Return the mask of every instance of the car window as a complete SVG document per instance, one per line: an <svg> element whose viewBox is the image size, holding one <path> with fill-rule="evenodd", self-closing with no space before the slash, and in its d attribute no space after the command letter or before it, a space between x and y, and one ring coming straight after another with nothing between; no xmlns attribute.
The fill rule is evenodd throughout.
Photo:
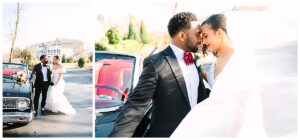
<svg viewBox="0 0 300 140"><path fill-rule="evenodd" d="M96 66L95 75L96 89L96 93L100 99L111 100L122 100L122 96L124 92L128 94L131 90L133 85L133 75L136 58L134 57L115 54L96 54L95 62Z"/></svg>
<svg viewBox="0 0 300 140"><path fill-rule="evenodd" d="M4 63L3 66L3 75L12 75L18 73L16 72L23 71L21 72L27 73L28 71L27 72L27 67L23 65L19 64L10 64Z"/></svg>

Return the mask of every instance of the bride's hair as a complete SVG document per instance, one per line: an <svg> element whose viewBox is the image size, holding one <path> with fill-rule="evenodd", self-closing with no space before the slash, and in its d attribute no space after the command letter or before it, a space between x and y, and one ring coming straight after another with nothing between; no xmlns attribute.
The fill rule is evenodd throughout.
<svg viewBox="0 0 300 140"><path fill-rule="evenodd" d="M226 34L227 35L226 19L227 19L225 15L223 14L214 14L210 16L201 24L202 27L205 23L206 24L210 25L212 30L217 31L218 29L222 29Z"/></svg>
<svg viewBox="0 0 300 140"><path fill-rule="evenodd" d="M60 57L57 55L55 55L54 58L57 58L55 59L60 60Z"/></svg>
<svg viewBox="0 0 300 140"><path fill-rule="evenodd" d="M217 29L222 29L225 33L227 37L227 33L226 20L227 19L225 15L223 14L214 14L210 16L203 22L202 21L201 27L206 24L210 25L211 29L215 31L219 30ZM208 49L206 45L204 44L203 43L202 49L203 55L207 55L207 49ZM218 54L217 52L213 52L213 53L216 57Z"/></svg>

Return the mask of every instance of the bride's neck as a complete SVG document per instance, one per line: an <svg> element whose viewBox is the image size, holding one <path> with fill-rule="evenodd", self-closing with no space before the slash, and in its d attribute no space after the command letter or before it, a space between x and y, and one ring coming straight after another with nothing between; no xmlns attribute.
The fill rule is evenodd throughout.
<svg viewBox="0 0 300 140"><path fill-rule="evenodd" d="M233 48L231 43L228 41L227 40L221 48L220 46L220 49L218 51L218 58L221 59L230 57L233 53L234 52L234 48Z"/></svg>

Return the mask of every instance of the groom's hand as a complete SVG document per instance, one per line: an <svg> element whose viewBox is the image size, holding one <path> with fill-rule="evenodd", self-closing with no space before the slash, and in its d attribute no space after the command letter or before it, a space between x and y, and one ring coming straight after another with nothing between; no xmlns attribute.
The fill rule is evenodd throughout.
<svg viewBox="0 0 300 140"><path fill-rule="evenodd" d="M33 80L29 80L29 83L32 84L33 84Z"/></svg>
<svg viewBox="0 0 300 140"><path fill-rule="evenodd" d="M53 86L55 84L52 82L50 82L50 85Z"/></svg>

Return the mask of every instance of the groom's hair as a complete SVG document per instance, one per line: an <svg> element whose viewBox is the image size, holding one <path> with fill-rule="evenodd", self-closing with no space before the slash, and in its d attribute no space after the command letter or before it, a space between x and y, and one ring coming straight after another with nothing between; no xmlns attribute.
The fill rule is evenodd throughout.
<svg viewBox="0 0 300 140"><path fill-rule="evenodd" d="M170 37L173 37L180 31L188 29L191 27L191 22L193 21L197 21L197 19L196 15L190 12L181 12L177 14L172 17L169 21L168 26L168 30Z"/></svg>
<svg viewBox="0 0 300 140"><path fill-rule="evenodd" d="M47 55L41 55L40 58L40 60L44 59Z"/></svg>

